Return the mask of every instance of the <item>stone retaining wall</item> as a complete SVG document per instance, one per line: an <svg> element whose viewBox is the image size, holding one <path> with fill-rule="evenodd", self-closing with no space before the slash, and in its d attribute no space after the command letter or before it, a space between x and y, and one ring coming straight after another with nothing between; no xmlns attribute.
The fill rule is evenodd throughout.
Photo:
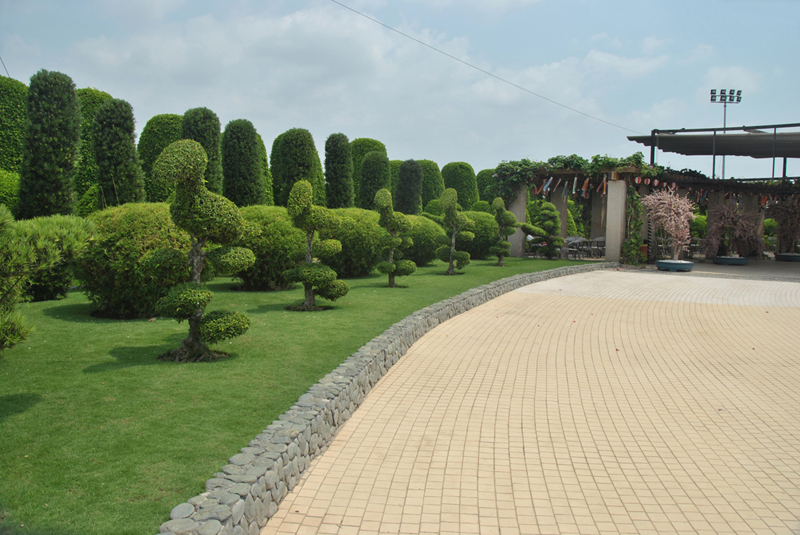
<svg viewBox="0 0 800 535"><path fill-rule="evenodd" d="M295 486L315 455L331 442L339 426L346 422L376 383L413 343L441 323L503 294L533 283L568 275L616 267L616 262L563 267L546 271L512 276L468 291L420 310L403 319L369 342L311 388L286 412L257 436L205 484L207 491L175 507L170 514L171 520L161 525L159 532L178 535L258 535L260 530L277 511L278 505Z"/></svg>

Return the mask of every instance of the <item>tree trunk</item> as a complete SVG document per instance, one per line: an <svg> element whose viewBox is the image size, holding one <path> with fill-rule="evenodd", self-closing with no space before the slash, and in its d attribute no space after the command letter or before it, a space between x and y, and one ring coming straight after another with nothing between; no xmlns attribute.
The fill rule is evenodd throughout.
<svg viewBox="0 0 800 535"><path fill-rule="evenodd" d="M456 241L457 231L453 230L451 237L451 247L449 261L449 266L445 274L448 275L455 275L454 259L455 245Z"/></svg>
<svg viewBox="0 0 800 535"><path fill-rule="evenodd" d="M396 288L395 279L395 273L394 271L388 274L388 284L390 288ZM393 264L394 246L389 249L388 262ZM393 236L391 237L396 237L397 231L393 233L389 233Z"/></svg>
<svg viewBox="0 0 800 535"><path fill-rule="evenodd" d="M190 328L188 336L182 342L180 347L170 351L158 358L162 360L176 362L197 362L205 360L214 360L218 356L204 344L200 340L199 326L203 315L203 309L198 309L188 320Z"/></svg>
<svg viewBox="0 0 800 535"><path fill-rule="evenodd" d="M301 306L305 309L311 309L315 308L315 294L313 290L313 286L311 284L303 282L305 293L305 298L304 302Z"/></svg>
<svg viewBox="0 0 800 535"><path fill-rule="evenodd" d="M202 250L207 240L196 240L192 237L192 247L188 254L188 259L192 274L191 275L191 281L199 284L205 261L206 253Z"/></svg>

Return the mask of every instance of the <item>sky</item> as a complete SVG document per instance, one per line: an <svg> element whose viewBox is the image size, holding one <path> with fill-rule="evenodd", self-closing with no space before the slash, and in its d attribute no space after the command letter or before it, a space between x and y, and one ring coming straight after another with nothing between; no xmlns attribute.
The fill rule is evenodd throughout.
<svg viewBox="0 0 800 535"><path fill-rule="evenodd" d="M718 127L723 125L723 105L709 103L709 89L735 88L743 91L742 103L727 106L727 126L800 122L800 31L800 0L337 0L69 0L0 0L0 55L10 76L26 83L40 68L69 74L78 88L95 87L132 104L139 133L151 116L207 106L218 115L223 126L233 119L250 119L269 147L276 136L293 127L311 131L323 162L325 141L332 132L377 139L386 144L390 160L431 159L440 165L465 160L478 172L509 160L544 160L557 155L577 154L588 159L597 154L624 157L648 148L627 140L626 135L647 134L653 129ZM728 157L725 177L771 177L772 160ZM656 163L678 169L689 168L711 175L711 157L691 157L659 152ZM789 160L788 175L800 175L799 160ZM362 16L353 9L411 37L406 37Z"/></svg>

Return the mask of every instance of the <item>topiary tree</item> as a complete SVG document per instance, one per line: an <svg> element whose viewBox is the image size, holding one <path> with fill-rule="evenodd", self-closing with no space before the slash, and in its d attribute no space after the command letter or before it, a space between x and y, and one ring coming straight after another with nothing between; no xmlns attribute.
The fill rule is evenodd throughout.
<svg viewBox="0 0 800 535"><path fill-rule="evenodd" d="M450 264L445 275L455 275L455 269L461 270L470 263L470 254L465 251L456 251L456 240L460 235L462 240L471 241L475 235L470 231L474 226L474 222L461 212L457 210L458 195L455 189L449 188L443 192L438 204L443 216L436 216L426 213L426 217L433 219L444 228L446 235L439 237L440 247L436 250L436 254L439 259Z"/></svg>
<svg viewBox="0 0 800 535"><path fill-rule="evenodd" d="M262 172L264 179L265 188L263 205L272 206L274 203L272 177L269 166L266 148L263 140L260 134L256 134L258 142L258 148L261 161Z"/></svg>
<svg viewBox="0 0 800 535"><path fill-rule="evenodd" d="M421 192L423 173L422 168L419 163L412 159L403 162L399 168L399 172L396 197L397 201L397 211L411 215L416 215L420 213L421 203Z"/></svg>
<svg viewBox="0 0 800 535"><path fill-rule="evenodd" d="M161 114L152 117L147 123L142 131L139 141L137 150L144 176L146 196L148 202L164 202L174 189L174 184L166 184L161 180L154 180L152 170L157 158L166 147L176 141L182 139L182 129L183 116L176 114Z"/></svg>
<svg viewBox="0 0 800 535"><path fill-rule="evenodd" d="M20 170L20 191L17 214L22 219L57 214L71 214L73 202L72 183L78 156L80 125L80 110L74 84L70 77L61 73L42 70L32 76L27 98L27 113L28 117L23 152L23 160Z"/></svg>
<svg viewBox="0 0 800 535"><path fill-rule="evenodd" d="M330 257L341 250L341 243L336 240L321 240L314 244L314 234L318 231L333 228L338 225L338 220L331 210L312 204L313 189L311 184L304 179L295 184L290 193L287 210L295 227L305 231L306 239L305 262L299 266L284 273L284 278L289 281L302 283L305 291L305 301L299 305L287 307L288 310L303 311L324 310L315 303L316 295L332 301L344 296L349 292L349 286L344 281L338 280L336 272L322 262L314 261L314 257Z"/></svg>
<svg viewBox="0 0 800 535"><path fill-rule="evenodd" d="M308 130L300 128L293 128L283 133L273 146L273 165L278 164L273 170L274 181L282 186L277 204L288 207L288 198L295 183L306 179L312 186L313 192L313 203L324 207L325 201L325 186L321 166L312 135ZM278 154L274 154L277 148Z"/></svg>
<svg viewBox="0 0 800 535"><path fill-rule="evenodd" d="M507 237L517 231L518 222L515 215L511 212L505 209L505 203L501 197L496 197L492 203L492 207L498 227L497 242L489 249L492 254L496 255L498 259L497 266L506 266L503 259L511 254L511 245Z"/></svg>
<svg viewBox="0 0 800 535"><path fill-rule="evenodd" d="M423 175L421 192L422 204L425 208L433 200L438 200L444 191L445 187L443 178L437 163L430 160L417 160L422 167Z"/></svg>
<svg viewBox="0 0 800 535"><path fill-rule="evenodd" d="M207 156L208 161L204 177L206 187L211 193L222 194L222 172L220 146L221 124L217 115L210 109L203 107L186 110L182 122L182 133L181 138L193 140L201 144Z"/></svg>
<svg viewBox="0 0 800 535"><path fill-rule="evenodd" d="M179 321L188 320L190 332L179 347L158 357L175 362L194 362L214 359L225 354L213 351L205 344L212 344L241 335L249 328L250 322L246 316L238 312L221 310L204 313L214 294L201 285L201 277L207 261L220 272L232 273L244 270L251 266L256 260L251 250L239 247L225 246L239 238L244 230L244 224L238 209L232 201L211 192L204 185L205 167L207 158L201 144L190 140L181 140L168 146L161 156L173 161L172 166L176 188L175 200L170 207L170 215L175 225L189 234L191 241L191 247L188 253L188 264L191 270L190 282L174 286L168 294L157 302L157 311L163 315L173 317ZM224 246L209 253L204 250L210 241ZM166 251L162 254L182 255L181 251Z"/></svg>
<svg viewBox="0 0 800 535"><path fill-rule="evenodd" d="M28 88L24 83L4 76L0 76L0 169L18 174L22 163L24 138L26 129L27 110L26 105Z"/></svg>
<svg viewBox="0 0 800 535"><path fill-rule="evenodd" d="M496 171L495 169L485 169L478 172L476 176L476 179L478 190L479 199L487 201L491 198L491 195L488 188L493 185L495 180L494 176Z"/></svg>
<svg viewBox="0 0 800 535"><path fill-rule="evenodd" d="M442 169L442 175L444 182L446 188L454 188L458 193L459 204L466 210L470 210L473 203L479 200L477 182L473 168L468 163L462 162L452 162L445 165Z"/></svg>
<svg viewBox="0 0 800 535"><path fill-rule="evenodd" d="M110 99L103 103L97 110L95 114L94 151L97 164L100 201L102 207L115 206L131 202L145 202L144 180L135 145L135 123L132 108L128 102L118 99Z"/></svg>
<svg viewBox="0 0 800 535"><path fill-rule="evenodd" d="M390 188L389 188L393 198L396 198L397 194L397 186L399 179L399 171L403 161L399 160L390 160Z"/></svg>
<svg viewBox="0 0 800 535"><path fill-rule="evenodd" d="M266 188L262 157L255 128L249 120L243 119L238 119L229 122L225 130L225 134L222 139L223 195L234 202L238 207L264 204L266 196Z"/></svg>
<svg viewBox="0 0 800 535"><path fill-rule="evenodd" d="M329 136L325 145L325 173L327 200L327 207L332 208L347 208L354 206L353 177L353 165L350 146L347 136L341 133L334 133Z"/></svg>
<svg viewBox="0 0 800 535"><path fill-rule="evenodd" d="M554 204L541 200L536 200L528 203L527 208L528 215L532 223L519 226L525 234L529 236L536 236L545 238L546 242L541 250L548 259L552 259L560 255L560 247L563 245L564 241L560 235L561 224L558 212Z"/></svg>
<svg viewBox="0 0 800 535"><path fill-rule="evenodd" d="M20 182L19 175L15 172L0 169L0 204L4 205L8 208L10 212L14 213L19 197L19 186Z"/></svg>
<svg viewBox="0 0 800 535"><path fill-rule="evenodd" d="M359 191L360 199L359 206L364 209L372 210L375 208L374 204L375 194L381 189L388 188L390 184L390 174L388 157L383 153L379 151L373 151L364 156L361 166L361 182Z"/></svg>
<svg viewBox="0 0 800 535"><path fill-rule="evenodd" d="M113 97L109 94L94 88L83 88L75 91L79 99L81 116L80 136L79 157L75 174L73 180L73 191L76 201L82 198L86 191L98 182L98 170L95 155L93 138L95 130L94 118L97 110L101 105Z"/></svg>
<svg viewBox="0 0 800 535"><path fill-rule="evenodd" d="M353 166L353 181L354 195L356 206L363 208L365 207L360 204L362 199L360 191L360 187L362 182L362 164L365 157L368 153L374 151L381 152L388 157L386 146L381 142L377 140L369 138L357 138L350 143ZM374 190L371 197L367 198L370 205L374 202L374 193L378 190Z"/></svg>
<svg viewBox="0 0 800 535"><path fill-rule="evenodd" d="M286 202L282 198L282 191L283 189L282 178L284 174L282 167L282 145L285 132L274 138L270 154L270 170L272 177L273 193L274 205L286 206Z"/></svg>
<svg viewBox="0 0 800 535"><path fill-rule="evenodd" d="M393 210L391 194L388 189L381 189L376 194L374 203L380 215L380 225L389 233L382 241L382 246L386 259L377 265L377 269L382 273L388 275L388 286L392 288L396 287L395 278L399 276L408 276L416 271L416 264L410 260L402 260L403 254L400 248L407 248L414 244L407 234L411 229L411 222L404 214Z"/></svg>

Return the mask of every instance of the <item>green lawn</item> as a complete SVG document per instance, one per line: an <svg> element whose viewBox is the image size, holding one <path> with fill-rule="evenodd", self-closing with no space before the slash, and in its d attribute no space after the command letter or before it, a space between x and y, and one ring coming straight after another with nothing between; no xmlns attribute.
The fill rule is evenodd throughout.
<svg viewBox="0 0 800 535"><path fill-rule="evenodd" d="M316 382L366 342L412 312L482 284L519 273L550 269L579 262L510 258L506 268L493 267L491 261L474 261L460 275L445 277L442 263L419 269L415 275L397 280L408 288L389 289L382 274L348 281L352 290L329 311L314 313L286 312L283 307L302 302L302 289L271 293L232 292L230 279L218 279L209 285L217 294L209 309L226 308L248 313L252 326L246 335L218 346L232 357L212 363L178 364L158 362L155 356L179 345L189 326L168 319L127 321L104 320L90 317L91 305L80 292L72 292L65 300L25 304L19 307L36 329L28 341L0 355L0 533L71 534L155 534L173 506L203 491L206 480Z"/></svg>

